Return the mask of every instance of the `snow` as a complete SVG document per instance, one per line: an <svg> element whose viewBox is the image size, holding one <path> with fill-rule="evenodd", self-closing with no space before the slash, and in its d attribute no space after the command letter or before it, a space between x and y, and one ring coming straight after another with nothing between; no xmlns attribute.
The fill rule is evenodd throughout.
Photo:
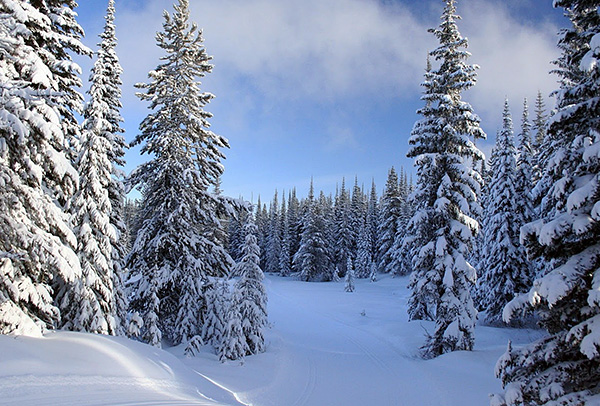
<svg viewBox="0 0 600 406"><path fill-rule="evenodd" d="M203 347L196 357L185 358L183 345L165 351L122 338L67 332L50 333L43 338L0 336L0 399L8 404L39 405L41 400L48 405L170 404L282 406L305 405L420 405L471 406L489 404L489 394L502 392L500 381L494 377L494 367L510 339L514 348L543 336L541 331L477 326L475 350L454 352L426 361L419 357L419 347L425 343L424 330L433 331L434 322L407 322L408 277L393 278L380 274L381 279L374 283L366 279L355 280L356 290L351 296L343 291L343 282L307 283L288 278L269 276L265 281L269 297L269 320L272 327L266 331L267 352L237 361L220 362L208 346Z"/></svg>

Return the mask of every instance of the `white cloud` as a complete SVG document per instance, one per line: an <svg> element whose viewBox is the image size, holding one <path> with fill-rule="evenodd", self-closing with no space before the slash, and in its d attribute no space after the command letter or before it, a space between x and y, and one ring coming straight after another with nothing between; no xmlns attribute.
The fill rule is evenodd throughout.
<svg viewBox="0 0 600 406"><path fill-rule="evenodd" d="M501 2L492 3L484 0L472 0L462 14L463 20L459 23L462 34L469 38L469 50L472 54L470 62L480 65L477 84L467 95L468 101L473 105L485 124L487 123L489 132L494 131L501 123L501 117L504 100L508 96L516 127L520 122L523 98L527 97L531 108L539 89L545 97L557 87L557 77L548 73L552 68L551 61L557 58L559 54L556 44L556 33L558 28L548 23L537 25L519 23L508 11ZM493 137L496 133L487 135Z"/></svg>

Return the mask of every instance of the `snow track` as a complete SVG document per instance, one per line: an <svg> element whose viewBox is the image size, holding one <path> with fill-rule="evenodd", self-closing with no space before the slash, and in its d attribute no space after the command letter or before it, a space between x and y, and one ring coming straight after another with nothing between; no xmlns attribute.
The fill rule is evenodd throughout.
<svg viewBox="0 0 600 406"><path fill-rule="evenodd" d="M270 276L265 280L269 297L269 317L272 327L267 333L268 347L266 353L249 357L242 363L215 364L197 360L188 361L236 392L243 401L254 406L365 406L477 406L489 404L488 394L501 391L500 383L493 375L494 365L504 350L508 339L514 343L529 341L530 330L478 328L477 333L484 347L471 352L451 353L426 362L418 356L420 347L424 341L424 329L433 330L433 324L429 322L408 322L406 308L408 278L384 277L376 283L357 279L356 292L344 293L343 283L303 283L290 278Z"/></svg>

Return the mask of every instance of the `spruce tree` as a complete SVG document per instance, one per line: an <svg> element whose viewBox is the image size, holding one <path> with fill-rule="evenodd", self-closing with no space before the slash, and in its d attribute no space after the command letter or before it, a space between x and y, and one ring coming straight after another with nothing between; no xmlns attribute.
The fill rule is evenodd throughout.
<svg viewBox="0 0 600 406"><path fill-rule="evenodd" d="M75 88L82 85L77 73L81 70L71 59L70 54L88 55L92 53L79 42L83 32L76 21L75 2L50 0L42 2L0 2L0 270L0 334L39 334L60 324L60 314L56 301L57 293L71 290L80 277L80 264L74 251L77 241L64 210L76 189L78 178L72 159L76 153L76 138L80 129L73 113L80 111L83 98Z"/></svg>
<svg viewBox="0 0 600 406"><path fill-rule="evenodd" d="M521 204L522 195L519 194L516 162L517 152L514 143L513 126L509 108L508 99L504 103L503 120L503 127L496 139L495 151L493 163L491 170L492 177L488 188L489 198L484 213L486 219L482 251L481 272L479 286L480 308L486 311L485 320L488 324L497 325L502 323L502 312L504 307L516 294L523 293L529 284L529 266L524 249L520 246L519 238L520 227L524 224L524 214L522 210L518 210Z"/></svg>
<svg viewBox="0 0 600 406"><path fill-rule="evenodd" d="M138 167L131 176L131 183L143 185L142 215L143 223L127 262L131 270L141 276L135 290L131 308L143 314L145 328L151 343L159 343L157 332L175 344L187 341L200 333L205 305L202 288L210 276L228 274L233 263L223 246L220 237L222 199L209 191L223 172L221 149L229 146L227 140L209 130L211 114L203 109L214 96L206 92L201 92L199 79L212 71L211 59L204 48L202 34L195 24L189 24L189 0L180 0L174 7L175 11L172 16L164 11L163 31L156 34L157 45L165 51L161 64L148 74L152 83L136 85L143 91L137 94L144 101L150 102L151 113L140 124L140 132L133 144L143 144L141 151L152 155L152 159Z"/></svg>
<svg viewBox="0 0 600 406"><path fill-rule="evenodd" d="M278 193L276 189L272 202L270 205L266 234L266 250L263 251L266 258L265 263L265 271L272 273L279 273L279 265L281 246L281 236L280 221L278 197Z"/></svg>
<svg viewBox="0 0 600 406"><path fill-rule="evenodd" d="M553 261L554 267L535 281L529 292L514 299L504 310L505 320L509 320L528 310L535 309L548 336L516 350L510 347L497 364L496 373L502 380L505 392L493 398L493 405L596 405L600 396L600 299L598 285L600 278L600 195L598 186L600 174L600 105L596 102L600 89L600 16L598 12L599 1L557 0L553 4L564 8L573 26L562 31L558 44L562 53L556 64L562 81L557 94L556 113L550 118L547 137L552 153L545 166L540 188L544 193L538 218L524 227L521 234L530 255Z"/></svg>
<svg viewBox="0 0 600 406"><path fill-rule="evenodd" d="M353 263L351 258L348 258L347 263L347 271L345 277L345 284L344 288L345 292L350 292L348 293L354 292L355 288L355 284L354 281L355 277L355 273Z"/></svg>
<svg viewBox="0 0 600 406"><path fill-rule="evenodd" d="M202 341L213 346L218 355L220 352L220 346L222 345L227 321L226 317L228 309L228 304L230 300L230 294L228 281L223 278L215 279L208 286L206 293L206 298L207 306L205 320L202 326Z"/></svg>
<svg viewBox="0 0 600 406"><path fill-rule="evenodd" d="M306 209L303 217L302 226L303 231L301 235L300 246L293 259L294 267L299 273L299 279L303 281L327 281L332 279L332 267L330 256L329 245L327 242L327 237L324 233L325 225L322 210L314 196L314 188L311 180L309 195L306 201Z"/></svg>
<svg viewBox="0 0 600 406"><path fill-rule="evenodd" d="M292 241L289 224L290 220L286 204L285 197L283 197L282 200L280 224L280 228L282 233L280 254L279 259L279 271L281 276L289 276L292 271L292 258L290 254Z"/></svg>
<svg viewBox="0 0 600 406"><path fill-rule="evenodd" d="M240 279L235 283L235 289L239 294L240 298L239 307L239 315L242 327L242 331L247 347L246 355L256 354L265 351L264 329L267 327L267 295L262 281L264 277L263 273L259 265L260 261L260 250L257 244L256 234L257 230L255 225L249 216L245 225L246 237L245 243L242 250L243 254L242 259L236 265L237 269L236 273L240 275Z"/></svg>
<svg viewBox="0 0 600 406"><path fill-rule="evenodd" d="M359 233L357 245L357 257L355 262L356 278L366 278L370 276L371 272L371 266L373 262L371 255L372 242L369 228L367 222L363 220Z"/></svg>
<svg viewBox="0 0 600 406"><path fill-rule="evenodd" d="M430 358L454 350L469 350L473 348L476 313L471 296L470 289L476 278L476 272L466 259L479 226L474 217L481 213L477 198L480 191L481 176L474 168L474 163L484 158L472 140L486 137L471 106L461 99L461 93L473 86L476 80L475 66L465 63L470 54L466 51L467 40L460 35L456 22L460 17L456 15L455 0L447 0L439 28L430 31L439 39L440 46L429 54L441 65L427 74L423 85L425 89L422 99L427 103L418 113L424 117L415 124L410 140L411 147L407 156L415 158L418 178L415 194L416 213L411 220L411 231L414 235L417 255L413 262L413 270L410 283L412 292L409 311L411 319L431 317L436 321L435 331L428 339L423 349L423 357Z"/></svg>
<svg viewBox="0 0 600 406"><path fill-rule="evenodd" d="M122 135L120 109L120 74L122 70L115 52L116 43L114 20L114 0L109 0L106 17L106 22L99 46L98 56L91 73L90 101L86 105L83 113L84 119L77 167L80 177L80 183L72 203L73 220L78 240L78 253L84 277L59 300L62 306L62 326L69 329L108 334L123 334L127 307L122 281L121 264L125 254L125 228L123 220L124 192L120 179L118 165L123 165L124 141Z"/></svg>
<svg viewBox="0 0 600 406"><path fill-rule="evenodd" d="M342 179L341 189L336 199L334 210L335 221L334 228L334 262L343 275L346 271L347 259L353 257L354 232L352 228L351 200L345 186L345 179Z"/></svg>
<svg viewBox="0 0 600 406"><path fill-rule="evenodd" d="M378 230L378 255L377 259L379 272L386 273L393 272L394 258L394 243L398 229L398 220L400 215L401 207L398 175L393 166L388 173L387 181L381 201L380 212L380 220Z"/></svg>

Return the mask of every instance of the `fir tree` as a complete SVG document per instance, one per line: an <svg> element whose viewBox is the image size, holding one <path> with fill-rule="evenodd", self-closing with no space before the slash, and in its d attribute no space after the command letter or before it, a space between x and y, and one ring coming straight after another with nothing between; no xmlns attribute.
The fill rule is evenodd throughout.
<svg viewBox="0 0 600 406"><path fill-rule="evenodd" d="M237 360L242 358L250 351L244 334L240 312L240 310L242 299L240 292L236 289L234 289L226 315L226 323L221 345L220 343L218 350L219 359L223 362L227 360Z"/></svg>
<svg viewBox="0 0 600 406"><path fill-rule="evenodd" d="M475 67L466 63L469 53L465 50L468 41L460 35L456 22L460 18L456 14L455 0L447 0L439 28L430 31L439 39L440 46L429 54L441 63L439 68L426 74L422 99L427 103L418 113L424 117L415 124L410 141L409 157L414 157L418 178L415 194L416 213L411 220L411 231L414 235L417 255L414 260L410 286L412 292L409 311L411 319L432 317L436 322L435 332L429 337L422 353L427 359L451 351L472 349L474 341L474 332L476 313L471 296L470 289L476 278L475 271L466 259L475 234L478 230L478 222L473 218L481 212L477 200L480 189L481 176L473 168L473 162L483 159L483 155L475 146L472 139L486 137L479 125L479 119L469 104L461 99L461 93L474 85L476 78Z"/></svg>
<svg viewBox="0 0 600 406"><path fill-rule="evenodd" d="M373 179L369 199L367 213L367 225L369 232L369 238L371 239L371 243L370 254L373 261L377 258L377 238L379 219L379 208L377 192L374 180Z"/></svg>
<svg viewBox="0 0 600 406"><path fill-rule="evenodd" d="M149 101L152 111L140 125L141 134L136 137L134 144L144 144L141 151L152 155L153 159L137 168L132 175L131 183L143 185L143 223L128 261L130 268L140 275L140 281L135 289L132 307L143 315L145 328L155 332L146 334L154 343L158 343L156 330L175 344L185 341L200 333L205 303L202 290L209 276L220 276L228 273L233 264L220 239L223 200L209 191L223 172L221 148L229 147L227 140L209 130L211 114L203 109L214 96L200 90L200 83L196 80L211 72L212 66L203 44L202 36L196 25L189 23L189 0L180 0L174 7L175 11L172 16L165 10L163 28L156 36L157 45L166 53L157 69L149 72L151 83L136 85L145 91L137 94L143 101Z"/></svg>
<svg viewBox="0 0 600 406"><path fill-rule="evenodd" d="M352 230L351 201L345 186L345 179L342 179L341 189L336 199L334 210L335 221L334 226L334 252L333 256L335 265L344 276L346 269L347 259L353 256L354 231Z"/></svg>
<svg viewBox="0 0 600 406"><path fill-rule="evenodd" d="M378 231L378 267L380 272L385 273L389 273L393 271L394 257L394 243L397 232L398 220L401 208L398 176L393 166L389 172L384 192L381 200L380 217L381 215Z"/></svg>
<svg viewBox="0 0 600 406"><path fill-rule="evenodd" d="M81 111L82 97L75 88L82 85L77 73L81 70L71 59L70 54L88 55L92 53L79 42L83 32L76 20L75 1L20 2L0 2L0 269L0 333L25 334L39 334L42 330L56 328L60 323L60 314L55 302L59 292L69 291L80 278L80 264L74 251L77 241L64 211L77 186L78 176L72 164L79 127L73 113Z"/></svg>
<svg viewBox="0 0 600 406"><path fill-rule="evenodd" d="M485 209L484 216L486 220L482 253L483 259L480 264L482 272L479 284L480 307L486 311L485 320L488 324L502 324L502 309L516 294L524 292L529 284L529 265L524 250L519 243L519 228L524 224L523 220L524 212L515 209L519 207L521 196L517 188L516 149L514 145L513 126L507 99L504 103L503 120L503 127L496 139L495 154L491 170L492 176L489 188L488 204Z"/></svg>
<svg viewBox="0 0 600 406"><path fill-rule="evenodd" d="M589 405L597 403L600 393L600 298L598 286L600 279L600 196L598 184L600 175L600 105L596 102L600 89L600 18L597 1L557 0L553 4L564 8L573 26L562 31L558 44L563 54L556 63L562 84L557 92L557 111L550 119L546 141L553 152L544 169L540 190L544 191L538 219L525 226L520 233L531 257L541 257L547 261L554 259L554 267L535 281L529 292L514 299L504 310L505 320L509 320L527 310L536 309L542 326L550 333L547 337L519 349L509 348L497 364L496 373L502 380L506 392L493 398L493 405Z"/></svg>
<svg viewBox="0 0 600 406"><path fill-rule="evenodd" d="M371 255L372 242L370 236L370 231L367 222L364 220L360 228L357 246L356 271L356 277L361 278L366 278L370 276L371 272L371 265L373 262Z"/></svg>
<svg viewBox="0 0 600 406"><path fill-rule="evenodd" d="M312 180L308 198L306 202L306 211L303 220L303 231L301 237L300 246L293 259L294 264L294 268L298 270L300 280L305 281L326 281L331 279L332 268L327 240L323 232L325 228L321 209L314 197L314 190Z"/></svg>
<svg viewBox="0 0 600 406"><path fill-rule="evenodd" d="M267 295L262 281L264 277L263 273L259 266L260 260L260 250L257 244L256 234L257 230L250 217L247 218L251 219L245 224L246 236L245 243L242 250L243 256L241 260L236 265L237 269L236 273L240 275L240 279L235 283L235 290L240 294L239 313L242 329L242 333L245 338L247 349L245 355L257 354L265 351L264 329L267 327Z"/></svg>
<svg viewBox="0 0 600 406"><path fill-rule="evenodd" d="M272 273L279 273L279 263L281 247L281 235L278 196L277 190L271 203L268 218L268 223L266 233L266 250L263 252L266 257L265 266L265 271Z"/></svg>
<svg viewBox="0 0 600 406"><path fill-rule="evenodd" d="M220 347L223 343L223 339L227 322L226 318L230 296L229 285L226 279L216 279L208 285L206 292L206 298L207 306L205 320L202 327L202 341L213 346L217 353L220 354Z"/></svg>
<svg viewBox="0 0 600 406"><path fill-rule="evenodd" d="M291 248L292 238L290 233L290 229L289 222L290 221L287 209L285 197L282 200L281 212L280 227L282 231L281 246L280 254L279 259L279 268L281 276L289 276L292 271L292 258L290 254Z"/></svg>
<svg viewBox="0 0 600 406"><path fill-rule="evenodd" d="M125 254L124 240L126 236L123 218L124 191L118 176L120 172L117 165L123 165L124 141L122 135L120 109L120 74L122 70L115 52L116 43L114 20L114 0L109 0L106 17L106 22L99 46L98 58L92 69L90 94L91 99L84 109L84 119L77 167L80 177L79 188L73 199L72 207L75 229L78 239L78 253L84 277L60 301L64 307L62 325L69 329L108 334L123 334L127 307L121 275L121 263Z"/></svg>
<svg viewBox="0 0 600 406"><path fill-rule="evenodd" d="M355 275L353 263L351 258L348 258L347 263L347 271L345 277L345 284L344 288L345 292L354 292L355 288L354 279L355 279Z"/></svg>

